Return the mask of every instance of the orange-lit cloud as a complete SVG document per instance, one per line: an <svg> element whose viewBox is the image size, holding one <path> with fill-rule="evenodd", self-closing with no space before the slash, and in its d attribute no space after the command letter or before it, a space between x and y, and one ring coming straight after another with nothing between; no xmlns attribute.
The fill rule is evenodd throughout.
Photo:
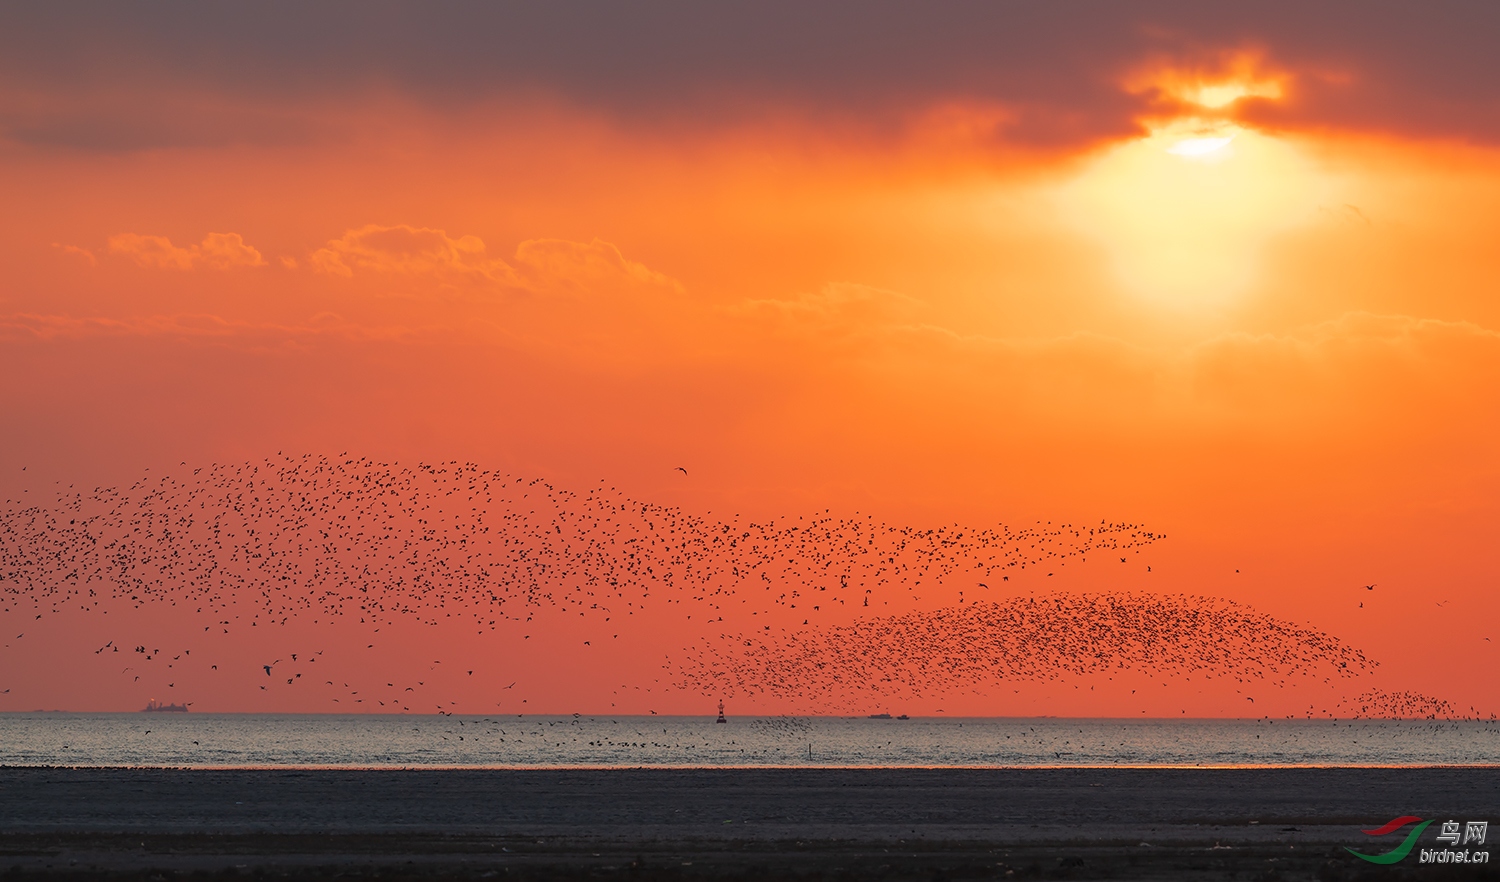
<svg viewBox="0 0 1500 882"><path fill-rule="evenodd" d="M309 259L310 266L321 272L347 277L353 276L356 271L409 276L428 276L444 279L515 286L519 284L512 269L503 261L487 257L484 242L472 234L451 239L444 231L407 225L383 226L371 224L348 232L313 253Z"/></svg>
<svg viewBox="0 0 1500 882"><path fill-rule="evenodd" d="M239 233L209 233L202 243L184 248L174 246L167 237L126 233L109 236L108 246L111 253L127 256L139 266L147 268L178 270L189 270L201 268L220 270L242 267L265 266L266 262L259 251L245 243Z"/></svg>
<svg viewBox="0 0 1500 882"><path fill-rule="evenodd" d="M317 337L335 337L358 340L414 339L435 332L407 327L372 327L355 325L334 314L323 312L304 324L295 325L228 320L219 315L201 314L154 315L122 319L100 316L79 317L58 315L17 314L0 316L0 337L48 340L114 337L174 338L186 341L211 341L249 350L303 346Z"/></svg>
<svg viewBox="0 0 1500 882"><path fill-rule="evenodd" d="M680 293L681 284L666 275L652 270L643 264L626 259L615 245L596 239L588 244L554 239L524 240L517 247L514 259L519 272L534 286L545 288L564 286L580 291L596 290L601 287L655 288Z"/></svg>
<svg viewBox="0 0 1500 882"><path fill-rule="evenodd" d="M97 257L88 249L73 245L67 245L53 242L52 247L59 250L62 254L67 255L90 266L96 266L98 262Z"/></svg>
<svg viewBox="0 0 1500 882"><path fill-rule="evenodd" d="M311 254L308 263L316 271L351 279L358 272L457 286L480 286L494 289L569 290L586 292L644 286L680 290L680 285L668 277L624 257L616 246L596 239L590 243L544 239L523 241L518 245L510 262L491 256L484 242L474 234L451 238L445 231L404 225L391 226L370 225L349 231Z"/></svg>
<svg viewBox="0 0 1500 882"><path fill-rule="evenodd" d="M1159 58L1128 73L1120 84L1129 93L1145 95L1164 112L1176 116L1220 117L1233 115L1239 102L1249 99L1279 100L1286 96L1294 77L1290 72L1277 69L1270 64L1263 49L1244 49L1220 53L1202 62L1185 64L1173 58Z"/></svg>

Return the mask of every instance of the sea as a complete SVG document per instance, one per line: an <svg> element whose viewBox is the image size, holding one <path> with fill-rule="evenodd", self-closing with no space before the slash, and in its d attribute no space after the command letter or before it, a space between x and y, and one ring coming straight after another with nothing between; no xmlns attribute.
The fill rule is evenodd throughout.
<svg viewBox="0 0 1500 882"><path fill-rule="evenodd" d="M720 724L714 717L583 715L559 716L278 715L187 713L35 713L0 713L0 766L253 769L520 768L711 768L766 767L874 768L1225 767L1383 767L1500 766L1500 722L1413 720L1139 720L1047 718L968 718L732 717Z"/></svg>

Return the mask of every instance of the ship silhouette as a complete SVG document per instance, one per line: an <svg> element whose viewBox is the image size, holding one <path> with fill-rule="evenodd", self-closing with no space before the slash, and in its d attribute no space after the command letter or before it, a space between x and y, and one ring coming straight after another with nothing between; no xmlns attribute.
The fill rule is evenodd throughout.
<svg viewBox="0 0 1500 882"><path fill-rule="evenodd" d="M162 704L152 698L142 712L168 712L183 713L188 712L188 706L185 704Z"/></svg>

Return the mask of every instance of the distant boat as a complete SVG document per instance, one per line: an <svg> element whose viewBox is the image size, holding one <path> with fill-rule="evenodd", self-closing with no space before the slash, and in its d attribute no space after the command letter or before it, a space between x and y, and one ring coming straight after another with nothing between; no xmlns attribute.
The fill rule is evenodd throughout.
<svg viewBox="0 0 1500 882"><path fill-rule="evenodd" d="M892 715L888 713L879 713L877 714L872 714L867 718L874 719L892 719Z"/></svg>
<svg viewBox="0 0 1500 882"><path fill-rule="evenodd" d="M896 717L897 720L910 720L909 715L903 714Z"/></svg>
<svg viewBox="0 0 1500 882"><path fill-rule="evenodd" d="M142 712L155 712L184 713L188 712L188 708L186 704L161 704L152 698Z"/></svg>

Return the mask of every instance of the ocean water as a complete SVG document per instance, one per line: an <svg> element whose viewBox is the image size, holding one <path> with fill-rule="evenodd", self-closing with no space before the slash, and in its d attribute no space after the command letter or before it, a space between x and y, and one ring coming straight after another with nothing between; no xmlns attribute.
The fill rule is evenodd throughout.
<svg viewBox="0 0 1500 882"><path fill-rule="evenodd" d="M488 716L0 713L0 766L268 768L932 767L1243 766L1500 766L1500 723L1492 721L1090 720L1051 718L919 718L910 720L819 717L732 718L720 725L711 717L607 716Z"/></svg>

